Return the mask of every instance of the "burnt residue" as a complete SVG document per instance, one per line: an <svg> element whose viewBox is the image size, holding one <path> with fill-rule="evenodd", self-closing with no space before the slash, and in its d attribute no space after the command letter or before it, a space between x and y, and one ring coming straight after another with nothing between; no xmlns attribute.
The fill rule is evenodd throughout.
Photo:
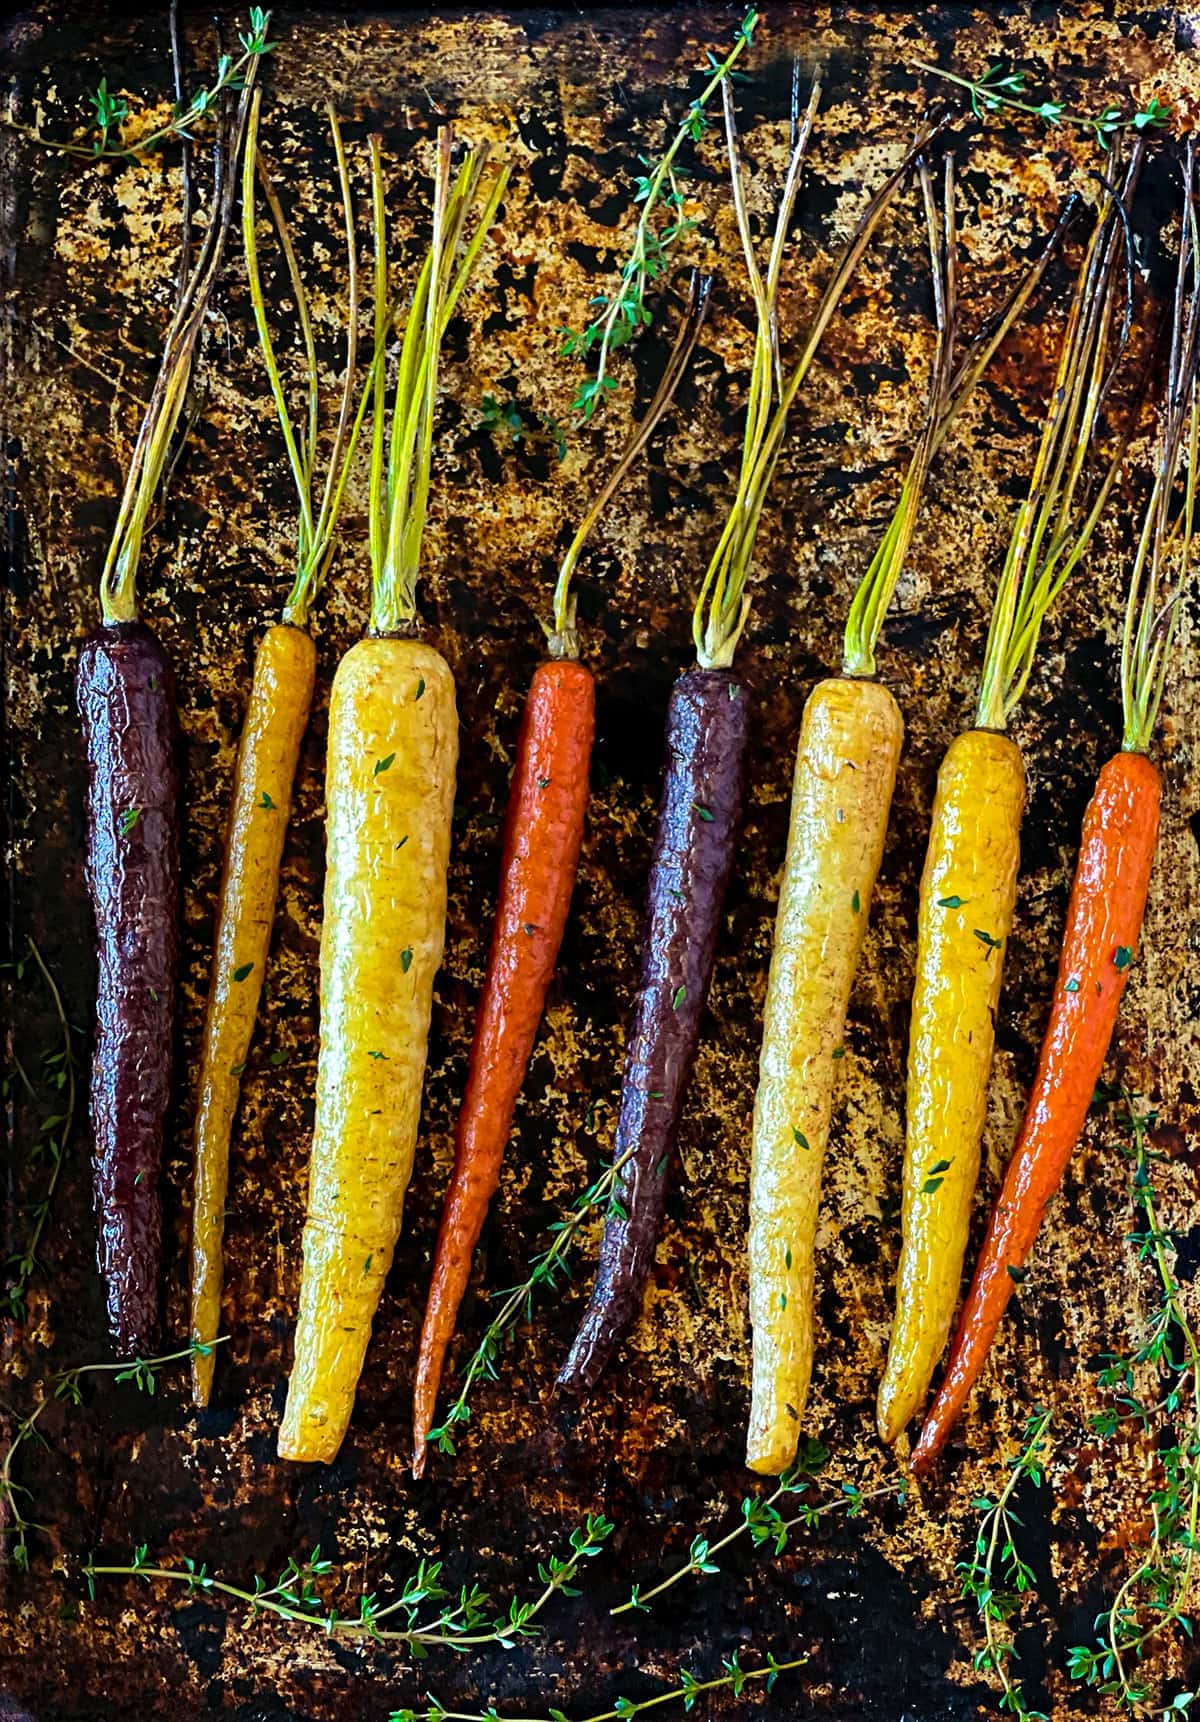
<svg viewBox="0 0 1200 1722"><path fill-rule="evenodd" d="M412 1368L495 900L508 772L558 559L659 363L647 344L617 358L618 395L585 431L571 422L582 367L560 349L591 318L632 230L634 181L740 20L741 8L276 10L261 125L310 287L325 388L337 395L345 269L324 98L343 114L366 263L366 132L381 127L401 285L429 224L431 101L511 161L513 180L448 347L421 612L456 670L462 730L445 965L437 987L419 1156L351 1430L336 1466L301 1474L273 1456L295 1313L316 1049L327 695L335 664L365 624L365 481L354 476L338 560L316 618L319 690L301 758L262 1017L243 1080L227 1215L223 1354L213 1407L191 1411L184 1371L164 1374L154 1399L106 1381L51 1409L17 1465L39 1522L28 1578L5 1573L0 1682L45 1722L133 1718L379 1722L429 1689L455 1709L583 1715L662 1689L682 1662L708 1675L734 1650L814 1657L761 1704L779 1722L984 1722L997 1708L955 1566L973 1547L972 1497L993 1491L1030 1408L1053 1404L1056 1446L1046 1485L1020 1501L1041 1590L1013 1623L1033 1697L1058 1722L1118 1712L1065 1677L1067 1647L1087 1641L1145 1532L1156 1434L1091 1435L1097 1357L1135 1342L1152 1299L1113 1118L1098 1105L944 1471L909 1496L799 1532L781 1559L737 1547L647 1617L606 1612L739 1508L748 1388L745 1249L749 1124L795 741L810 684L837 665L847 601L872 555L917 433L934 343L918 200L897 198L797 400L759 537L741 668L755 689L747 810L645 1315L631 1330L610 1380L583 1407L554 1384L588 1298L601 1226L581 1241L574 1279L515 1335L498 1383L480 1384L455 1460L434 1454L421 1486L407 1478ZM72 691L77 645L97 621L96 579L171 306L180 206L177 155L99 167L37 152L0 131L5 296L1 388L16 567L5 596L9 941L33 934L62 987L82 1066L96 994L96 942L83 872L86 763ZM682 161L693 232L676 254L722 277L681 401L595 534L579 578L583 654L597 676L597 737L589 818L571 918L460 1328L459 1365L568 1202L611 1160L672 684L691 659L689 610L735 488L753 323L715 124ZM940 453L879 656L907 725L892 822L849 1018L819 1236L818 1354L805 1430L831 1448L828 1489L887 1476L871 1418L894 1296L906 1043L920 869L939 757L974 709L991 597L1050 381L1081 225ZM176 666L184 737L180 1031L164 1158L164 1346L184 1343L193 1091L234 754L260 629L277 616L293 571L295 504L234 246L204 336L199 421L142 562L142 610ZM866 195L905 149L931 90L908 64L1020 65L1032 90L1090 110L1153 92L1190 110L1189 24L1164 6L1112 23L1103 0L1057 5L763 6L742 119L753 225L764 238L787 159L791 55L828 68L781 290L780 340L787 365ZM1017 726L1031 781L973 1248L1009 1151L1045 1021L1078 829L1095 771L1116 746L1120 602L1151 450L1143 431L1110 518L1050 621ZM82 1559L192 1558L246 1586L320 1544L343 1564L342 1605L366 1588L389 1600L422 1555L505 1599L597 1507L617 1523L613 1546L517 1656L332 1655L325 1642L166 1587L79 1581ZM1200 885L1196 678L1174 674L1164 716L1164 823L1146 927L1107 1072L1155 1101L1165 1160L1154 1169L1166 1224L1194 1226L1200 1081L1194 904ZM1096 159L1087 138L968 118L956 126L964 326L992 314ZM21 120L68 133L101 77L130 98L171 87L164 9L40 0L2 38ZM8 1334L3 1404L24 1410L51 1369L112 1356L95 1256L88 1132L82 1126L63 1172L26 1322ZM15 1094L4 1248L19 1248L42 1171L26 1152L46 1111ZM35 1066L57 1031L29 972L4 977L12 1050ZM484 396L570 430L567 453L487 427ZM194 85L218 49L208 8L182 5ZM284 370L294 363L286 294L268 245L263 256ZM1174 168L1150 161L1142 185L1154 218L1173 207ZM1196 600L1181 613L1180 646L1195 662ZM755 1715L749 1698L711 1700L712 1716ZM1187 1664L1177 1648L1148 1670L1168 1678ZM222 7L224 42L245 22Z"/></svg>

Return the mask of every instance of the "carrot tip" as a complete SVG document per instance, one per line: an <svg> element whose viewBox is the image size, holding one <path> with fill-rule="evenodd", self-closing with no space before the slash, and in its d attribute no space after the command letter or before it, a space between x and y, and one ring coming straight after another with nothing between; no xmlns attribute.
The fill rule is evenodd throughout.
<svg viewBox="0 0 1200 1722"><path fill-rule="evenodd" d="M415 1479L420 1479L424 1475L426 1463L426 1444L423 1438L418 1438L414 1443L412 1462L412 1474Z"/></svg>

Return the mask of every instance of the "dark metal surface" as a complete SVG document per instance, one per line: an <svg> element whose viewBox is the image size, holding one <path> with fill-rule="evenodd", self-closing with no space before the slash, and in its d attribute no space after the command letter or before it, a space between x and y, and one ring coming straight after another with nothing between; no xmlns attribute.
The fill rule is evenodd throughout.
<svg viewBox="0 0 1200 1722"><path fill-rule="evenodd" d="M19 1463L37 1521L30 1575L4 1579L0 1689L47 1718L380 1719L430 1686L457 1707L586 1714L741 1648L813 1657L760 1705L772 1717L960 1722L996 1713L954 1569L974 1534L971 1508L1034 1402L1057 1407L1057 1447L1047 1487L1019 1498L1039 1593L1016 1627L1026 1681L1055 1721L1102 1710L1062 1672L1146 1533L1151 1441L1090 1436L1096 1354L1125 1347L1155 1294L1131 1247L1129 1201L1111 1119L1095 1113L976 1400L940 1476L901 1506L826 1520L778 1561L740 1551L646 1619L606 1610L740 1500L748 1378L745 1259L748 1134L770 934L799 712L812 680L836 662L845 609L895 497L933 354L916 202L902 199L869 254L799 402L758 546L755 610L738 664L757 692L749 807L647 1310L602 1392L583 1410L553 1385L583 1306L598 1236L581 1253L578 1280L517 1336L500 1383L481 1388L459 1452L413 1484L407 1466L412 1362L492 910L509 756L559 553L611 450L665 361L669 319L619 365L622 396L559 462L549 433L514 440L484 422L485 394L564 421L580 370L558 347L608 281L641 152L655 149L705 46L727 42L739 15L720 6L656 10L279 14L263 121L314 286L319 347L333 383L342 282L324 97L346 117L363 220L365 133L383 127L398 234L410 264L424 229L430 104L503 145L514 171L501 226L450 338L421 608L458 681L462 742L446 963L438 985L418 1164L350 1435L333 1467L299 1471L274 1457L296 1299L316 1039L324 710L332 668L365 621L364 489L352 495L339 565L318 615L319 700L302 759L265 1006L247 1072L231 1178L224 1348L211 1410L194 1414L182 1370L152 1399L108 1385L51 1412ZM97 620L97 572L175 282L180 191L175 159L93 169L4 138L5 447L13 463L15 562L5 609L10 939L37 936L78 1024L90 1019L95 948L83 879L83 756L70 686L78 643ZM689 658L689 604L731 496L752 337L749 305L715 131L689 186L707 213L693 253L721 268L716 302L680 403L603 525L579 586L584 654L599 676L594 794L572 919L475 1279L476 1291L514 1283L560 1208L606 1161L631 996L669 689ZM905 1043L919 873L938 757L972 711L992 585L1053 362L1065 276L1059 271L941 455L880 660L908 727L889 843L851 1014L818 1249L819 1349L806 1427L833 1449L830 1477L870 1486L888 1473L872 1424L893 1293ZM181 1071L166 1158L166 1334L184 1338L191 1103L227 800L255 638L286 593L294 506L234 247L209 331L195 433L143 565L142 610L176 662L186 746ZM908 141L923 99L904 62L938 56L970 70L1012 56L1044 87L1092 109L1131 88L1194 108L1193 6L1111 20L1104 4L1054 6L767 7L739 102L755 215L765 227L787 154L791 55L826 63L827 85L784 283L780 329L790 348L864 199ZM1119 742L1116 648L1134 479L1052 623L1016 730L1032 775L1016 928L1008 958L979 1211L995 1187L1035 1062L1081 816L1097 767ZM536 1645L425 1665L327 1643L175 1591L111 1582L89 1603L76 1571L81 1558L192 1557L241 1582L319 1544L346 1567L345 1596L389 1587L426 1554L506 1598L592 1507L618 1525L579 1602L556 1602ZM1194 601L1165 715L1163 832L1143 950L1124 1003L1111 1069L1159 1105L1164 1220L1182 1231L1180 1271L1194 1293L1200 1019ZM1090 155L1083 140L960 126L965 316L993 310ZM6 31L22 120L57 129L100 78L131 94L169 86L165 18L62 6L34 7ZM9 1336L3 1403L25 1408L50 1369L107 1355L83 1131L62 1180L27 1323ZM7 997L13 1048L35 1060L53 1033L41 995L26 981ZM22 1236L31 1109L14 1106L7 1237ZM1149 233L1170 217L1174 183L1161 165L1147 172L1140 220ZM462 1345L475 1343L487 1318L479 1295L463 1308ZM192 52L211 64L212 32L198 15Z"/></svg>

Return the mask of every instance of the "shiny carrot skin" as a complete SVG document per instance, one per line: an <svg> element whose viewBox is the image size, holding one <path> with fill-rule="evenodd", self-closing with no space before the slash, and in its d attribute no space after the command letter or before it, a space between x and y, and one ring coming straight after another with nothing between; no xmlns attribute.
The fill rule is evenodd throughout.
<svg viewBox="0 0 1200 1722"><path fill-rule="evenodd" d="M640 982L626 1055L615 1145L618 1160L633 1149L616 1183L620 1208L608 1211L592 1298L558 1381L577 1390L593 1388L640 1309L657 1242L679 1122L696 1051L744 804L750 704L747 683L732 669L695 669L680 677L671 694L666 725L667 761L649 881Z"/></svg>
<svg viewBox="0 0 1200 1722"><path fill-rule="evenodd" d="M399 1232L415 1151L435 976L443 955L450 835L457 757L457 724L453 676L444 658L426 643L401 637L371 637L356 643L341 660L332 689L327 769L327 866L321 951L321 1034L300 1296L293 1364L278 1445L281 1457L306 1461L334 1459L348 1426L374 1318Z"/></svg>
<svg viewBox="0 0 1200 1722"><path fill-rule="evenodd" d="M895 1318L878 1403L879 1435L890 1443L923 1406L931 1377L944 1349L957 1302L979 1165L1005 950L1012 921L1019 861L1019 832L1025 797L1025 775L1019 747L1003 733L975 728L954 739L941 765L920 894L917 967L910 1028L902 1217L903 1239L898 1273Z"/></svg>
<svg viewBox="0 0 1200 1722"><path fill-rule="evenodd" d="M752 1135L749 1250L753 1365L747 1465L774 1476L795 1460L812 1365L816 1233L823 1165L849 998L866 931L873 888L882 856L903 735L902 716L891 693L877 682L840 676L818 683L806 704L795 764L788 843L775 926Z"/></svg>
<svg viewBox="0 0 1200 1722"><path fill-rule="evenodd" d="M439 1384L459 1308L469 1280L473 1253L497 1185L516 1101L524 1079L565 928L583 835L594 728L594 677L577 660L555 659L542 663L534 674L523 718L509 799L496 919L473 1043L466 1090L457 1125L455 1165L444 1203L420 1345L414 1393L413 1475L422 1475Z"/></svg>
<svg viewBox="0 0 1200 1722"><path fill-rule="evenodd" d="M1058 1188L1081 1132L1103 1068L1144 917L1159 823L1160 779L1156 766L1143 754L1121 751L1103 766L1085 816L1050 1017L1025 1115L959 1320L943 1381L925 1420L912 1460L914 1468L925 1468L939 1453L981 1370L1014 1288L1013 1270L1021 1271L1036 1238L1047 1204Z"/></svg>
<svg viewBox="0 0 1200 1722"><path fill-rule="evenodd" d="M257 651L251 692L238 753L208 997L197 1109L191 1266L191 1340L211 1348L218 1335L223 1267L223 1238L231 1135L239 1097L241 1072L248 1054L262 990L275 915L280 866L298 757L310 712L317 652L308 632L281 623L266 630ZM215 1356L212 1350L193 1354L192 1380L194 1403L205 1407L211 1394Z"/></svg>
<svg viewBox="0 0 1200 1722"><path fill-rule="evenodd" d="M88 764L86 877L95 910L98 970L91 1104L99 1269L104 1280L109 1328L119 1356L137 1356L153 1352L158 1329L162 1247L160 1168L172 1070L179 911L177 724L172 670L161 646L149 628L137 621L106 623L87 638L80 651L76 687Z"/></svg>

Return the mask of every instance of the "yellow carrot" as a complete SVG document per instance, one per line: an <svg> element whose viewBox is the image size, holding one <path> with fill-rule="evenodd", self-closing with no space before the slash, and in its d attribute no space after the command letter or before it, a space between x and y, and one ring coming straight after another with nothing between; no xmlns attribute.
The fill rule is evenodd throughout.
<svg viewBox="0 0 1200 1722"><path fill-rule="evenodd" d="M205 1027L196 1129L196 1161L193 1217L191 1331L193 1342L209 1348L193 1357L193 1390L197 1404L206 1405L210 1396L220 1312L223 1240L230 1138L239 1095L240 1075L248 1053L264 979L274 919L280 864L299 749L308 720L315 674L315 647L308 632L282 623L266 630L257 652L252 690L238 754Z"/></svg>
<svg viewBox="0 0 1200 1722"><path fill-rule="evenodd" d="M957 1301L979 1164L1004 956L1012 922L1019 862L1019 834L1025 799L1025 774L1019 747L1006 735L975 729L955 738L940 769L920 895L917 970L911 1017L902 1218L904 1242L898 1274L896 1314L887 1366L879 1392L878 1419L881 1438L890 1443L922 1405L932 1373L944 1350Z"/></svg>
<svg viewBox="0 0 1200 1722"><path fill-rule="evenodd" d="M319 377L308 298L283 210L258 147L259 95L254 92L242 178L243 236L250 296L263 357L299 499L295 578L279 625L268 628L257 650L251 694L239 750L221 889L198 1091L191 1255L192 1396L199 1406L207 1405L212 1387L223 1274L223 1244L231 1134L266 970L294 778L313 693L316 652L306 626L333 555L336 524L368 396L351 424L357 343L358 279L354 220L346 158L336 115L328 108L344 214L349 264L346 368L325 481L318 491ZM288 273L307 366L308 410L304 431L295 431L275 356L258 268L255 176L262 182Z"/></svg>
<svg viewBox="0 0 1200 1722"><path fill-rule="evenodd" d="M877 683L838 677L819 683L806 706L794 773L790 826L764 1017L763 1044L753 1123L749 1249L754 1378L746 1463L754 1470L778 1475L795 1459L813 1357L814 1248L822 1169L831 1116L834 1081L849 997L866 930L870 900L882 853L903 734L901 714L892 695Z"/></svg>
<svg viewBox="0 0 1200 1722"><path fill-rule="evenodd" d="M1126 436L1093 492L1085 497L1081 482L1110 374L1108 344L1125 223L1115 195L1106 184L1073 299L1029 491L1016 516L996 596L984 665L976 726L953 741L941 768L920 895L916 978L910 1033L902 1217L903 1239L897 1282L896 1314L876 1411L881 1439L892 1442L924 1402L933 1372L945 1346L958 1293L980 1156L1002 970L1014 904L1025 774L1018 747L1003 733L1029 678L1044 617L1089 543L1121 466ZM1143 153L1140 142L1134 150L1120 200L1131 197Z"/></svg>
<svg viewBox="0 0 1200 1722"><path fill-rule="evenodd" d="M335 675L329 725L327 867L321 951L321 1040L295 1354L278 1446L283 1458L331 1461L348 1428L376 1310L399 1232L416 1146L434 979L443 953L451 817L458 752L453 673L436 649L414 638L421 539L426 515L441 339L503 193L505 173L494 178L469 240L465 234L480 196L486 151L470 151L452 181L450 130L439 135L432 245L417 282L403 337L390 427L382 367L375 369L370 501L371 636L347 652ZM385 349L389 323L385 217L379 139L371 139L376 245L376 354Z"/></svg>
<svg viewBox="0 0 1200 1722"><path fill-rule="evenodd" d="M441 962L446 910L446 881L457 754L457 724L453 678L444 657L420 641L386 638L362 640L343 657L334 679L329 718L327 864L321 955L321 1045L295 1359L279 1449L290 1459L333 1459L348 1424L375 1310L391 1263L414 1158L434 979Z"/></svg>
<svg viewBox="0 0 1200 1722"><path fill-rule="evenodd" d="M925 426L884 538L858 588L846 627L842 676L818 683L805 708L795 768L789 836L775 930L753 1127L749 1243L753 1365L747 1464L754 1470L777 1475L795 1459L813 1360L815 1245L822 1173L847 1010L883 848L903 734L901 714L891 694L874 680L877 640L909 546L931 459L1002 338L1025 305L1055 248L1057 232L1018 286L989 332L975 341L955 368L956 248L953 163L947 159L941 212L926 164L918 166L930 246L938 333Z"/></svg>

